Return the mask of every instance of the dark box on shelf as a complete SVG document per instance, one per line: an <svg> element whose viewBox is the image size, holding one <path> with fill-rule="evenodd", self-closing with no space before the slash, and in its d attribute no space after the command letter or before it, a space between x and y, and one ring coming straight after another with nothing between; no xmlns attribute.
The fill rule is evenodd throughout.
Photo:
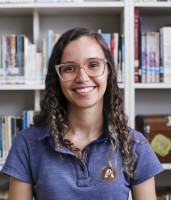
<svg viewBox="0 0 171 200"><path fill-rule="evenodd" d="M156 154L160 161L160 162L165 163L170 163L171 161L171 115L137 115L135 120L136 124L136 130L137 130L144 134L144 135L148 140Z"/></svg>

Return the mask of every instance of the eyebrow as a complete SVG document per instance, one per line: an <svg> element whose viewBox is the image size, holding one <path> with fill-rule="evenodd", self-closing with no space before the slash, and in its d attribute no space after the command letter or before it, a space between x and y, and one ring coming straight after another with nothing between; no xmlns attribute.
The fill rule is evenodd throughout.
<svg viewBox="0 0 171 200"><path fill-rule="evenodd" d="M98 57L89 57L91 58L87 58L85 61L93 60L98 59L102 59ZM75 63L79 64L77 62L71 61L67 61L60 64L66 64L70 63L75 64Z"/></svg>

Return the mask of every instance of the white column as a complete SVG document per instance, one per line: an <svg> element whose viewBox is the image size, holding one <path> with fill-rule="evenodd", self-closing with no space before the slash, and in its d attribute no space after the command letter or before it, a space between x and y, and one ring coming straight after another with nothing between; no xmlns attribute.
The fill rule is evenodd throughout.
<svg viewBox="0 0 171 200"><path fill-rule="evenodd" d="M130 78L129 83L130 83L129 88L130 86L129 95L129 120L130 118L129 125L133 128L135 128L135 95L134 78L134 0L126 0L129 1L129 43L130 41L129 46L129 80Z"/></svg>
<svg viewBox="0 0 171 200"><path fill-rule="evenodd" d="M35 90L34 93L34 110L36 111L40 111L40 90Z"/></svg>
<svg viewBox="0 0 171 200"><path fill-rule="evenodd" d="M39 28L40 30L39 23L39 14L37 10L35 10L37 9L33 10L33 43L36 44L36 50L39 51ZM34 109L35 111L39 111L40 109L40 90L35 90L34 95Z"/></svg>
<svg viewBox="0 0 171 200"><path fill-rule="evenodd" d="M39 18L39 14L38 10L34 9L33 12L33 43L36 44L37 51L41 50L39 48L39 35L40 25Z"/></svg>

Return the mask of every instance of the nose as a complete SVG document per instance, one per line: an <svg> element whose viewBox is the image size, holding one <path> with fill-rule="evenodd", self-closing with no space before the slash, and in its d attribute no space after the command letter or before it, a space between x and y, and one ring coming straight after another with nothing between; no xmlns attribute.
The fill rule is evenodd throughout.
<svg viewBox="0 0 171 200"><path fill-rule="evenodd" d="M90 80L90 78L83 67L80 67L76 78L75 81L78 82L86 82Z"/></svg>

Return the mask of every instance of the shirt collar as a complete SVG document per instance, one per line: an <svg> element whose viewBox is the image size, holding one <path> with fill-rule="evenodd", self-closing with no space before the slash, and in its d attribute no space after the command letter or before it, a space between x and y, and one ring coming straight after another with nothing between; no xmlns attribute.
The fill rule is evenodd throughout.
<svg viewBox="0 0 171 200"><path fill-rule="evenodd" d="M49 137L50 137L50 133L51 129L50 125L46 124L47 125L44 125L40 128L42 128L42 132L40 136L38 137L38 141L41 141Z"/></svg>

